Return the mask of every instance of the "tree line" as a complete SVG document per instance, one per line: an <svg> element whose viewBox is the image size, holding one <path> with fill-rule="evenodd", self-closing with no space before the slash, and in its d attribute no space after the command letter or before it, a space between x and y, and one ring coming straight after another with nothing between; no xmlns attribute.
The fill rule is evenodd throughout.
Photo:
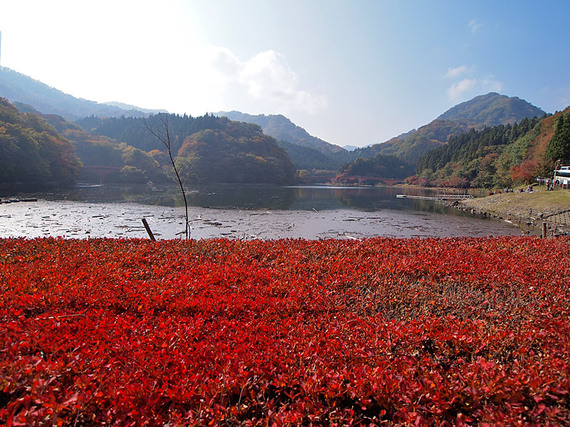
<svg viewBox="0 0 570 427"><path fill-rule="evenodd" d="M417 183L428 185L439 185L461 187L475 187L488 188L510 186L522 183L530 183L538 176L547 176L552 173L555 161L560 158L570 160L568 149L562 141L570 141L564 134L566 127L564 114L560 114L555 117L547 116L524 119L517 123L484 128L480 130L471 130L464 134L452 137L448 143L423 155L417 163L415 179Z"/></svg>
<svg viewBox="0 0 570 427"><path fill-rule="evenodd" d="M6 99L0 99L0 184L4 189L19 183L29 187L73 186L78 180L99 182L99 178L93 174L89 174L83 166L111 166L118 170L105 178L107 183L166 183L172 180L172 168L164 147L149 131L148 127L159 126L166 117L171 129L175 162L187 183L258 183L291 184L296 178L295 168L286 151L278 145L275 139L264 134L259 126L208 115L196 118L176 115L152 116L145 119L128 117L110 118L88 117L72 123L57 115L43 115L26 106L25 111L35 111L23 113Z"/></svg>

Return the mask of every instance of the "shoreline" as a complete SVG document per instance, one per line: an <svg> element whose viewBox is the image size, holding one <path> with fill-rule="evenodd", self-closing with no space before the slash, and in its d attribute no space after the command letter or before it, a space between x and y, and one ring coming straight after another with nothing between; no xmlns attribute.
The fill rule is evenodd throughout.
<svg viewBox="0 0 570 427"><path fill-rule="evenodd" d="M546 223L548 237L570 235L570 191L562 189L557 189L553 191L548 191L544 188L537 187L531 192L522 192L518 191L506 193L501 193L450 203L449 205L461 210L512 224L520 228L523 234L542 235L543 223Z"/></svg>

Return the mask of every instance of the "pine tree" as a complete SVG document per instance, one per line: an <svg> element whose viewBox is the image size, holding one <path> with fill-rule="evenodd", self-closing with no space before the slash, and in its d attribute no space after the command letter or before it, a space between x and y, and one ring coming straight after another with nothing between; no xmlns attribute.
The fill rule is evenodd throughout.
<svg viewBox="0 0 570 427"><path fill-rule="evenodd" d="M561 164L565 165L570 164L570 114L562 114L557 122L555 133L546 151L545 156L554 162L561 159Z"/></svg>

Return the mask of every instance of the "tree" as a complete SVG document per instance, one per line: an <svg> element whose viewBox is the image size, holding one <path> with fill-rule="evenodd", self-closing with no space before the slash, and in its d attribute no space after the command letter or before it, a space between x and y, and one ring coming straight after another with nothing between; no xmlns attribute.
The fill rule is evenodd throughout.
<svg viewBox="0 0 570 427"><path fill-rule="evenodd" d="M161 142L165 146L178 183L182 194L185 208L185 238L190 239L190 229L188 209L188 204L184 187L176 164L172 152L173 149L170 135L170 131L168 119L168 116L163 116L159 115L158 117L162 124L162 130L155 130L150 127L146 121L144 122L147 130Z"/></svg>
<svg viewBox="0 0 570 427"><path fill-rule="evenodd" d="M560 160L562 164L570 164L570 114L562 114L558 119L554 135L549 144L545 154L547 158L554 162Z"/></svg>

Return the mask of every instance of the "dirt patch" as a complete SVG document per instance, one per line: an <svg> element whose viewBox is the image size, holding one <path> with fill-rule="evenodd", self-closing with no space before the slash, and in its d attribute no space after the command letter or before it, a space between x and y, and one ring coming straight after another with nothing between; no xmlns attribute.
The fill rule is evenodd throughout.
<svg viewBox="0 0 570 427"><path fill-rule="evenodd" d="M541 228L543 222L547 223L550 231L556 234L570 234L570 191L560 189L553 191L538 188L531 192L513 192L490 195L486 197L470 199L461 202L456 206L461 209L503 220L528 229L527 231L536 234L537 229Z"/></svg>

